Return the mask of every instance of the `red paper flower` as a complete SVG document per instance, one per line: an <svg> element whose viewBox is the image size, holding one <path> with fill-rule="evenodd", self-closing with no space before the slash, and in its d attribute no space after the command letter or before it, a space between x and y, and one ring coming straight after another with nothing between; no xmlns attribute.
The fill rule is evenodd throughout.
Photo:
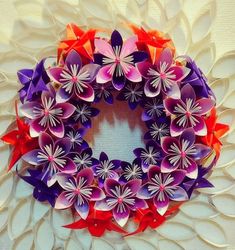
<svg viewBox="0 0 235 250"><path fill-rule="evenodd" d="M216 109L214 108L213 108L210 115L205 121L207 128L207 135L201 138L202 142L211 147L215 150L217 159L219 157L222 144L222 143L220 140L221 137L229 130L229 126L224 124L219 123L215 122L217 121Z"/></svg>
<svg viewBox="0 0 235 250"><path fill-rule="evenodd" d="M58 62L60 61L61 57L65 58L67 55L72 49L76 51L81 55L83 60L84 60L83 63L86 63L93 59L94 43L94 39L96 31L95 29L91 29L87 31L84 31L74 24L73 25L72 23L67 25L66 31L67 35L65 40L60 41L58 48Z"/></svg>
<svg viewBox="0 0 235 250"><path fill-rule="evenodd" d="M13 146L12 154L11 155L11 159L8 167L8 171L14 166L21 157L23 155L28 152L37 147L37 140L33 138L30 137L29 132L29 125L19 118L17 108L17 103L16 106L16 121L17 127L18 129L13 130L9 132L0 138L4 142Z"/></svg>

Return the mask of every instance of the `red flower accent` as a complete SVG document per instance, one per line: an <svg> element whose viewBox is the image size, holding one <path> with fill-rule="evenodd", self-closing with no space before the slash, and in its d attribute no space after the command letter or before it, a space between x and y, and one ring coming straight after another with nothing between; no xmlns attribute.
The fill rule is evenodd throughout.
<svg viewBox="0 0 235 250"><path fill-rule="evenodd" d="M29 134L29 125L19 118L18 112L17 109L17 103L15 107L16 111L16 122L18 129L13 130L1 137L0 139L6 143L12 145L13 147L11 159L8 168L8 172L14 166L21 157L21 156L37 147L37 141L35 138L31 138Z"/></svg>
<svg viewBox="0 0 235 250"><path fill-rule="evenodd" d="M130 25L130 26L135 34L137 35L138 39L137 46L139 50L146 51L150 55L151 61L154 65L154 62L158 59L161 54L162 50L167 47L171 49L173 55L174 55L175 49L175 48L171 39L166 38L163 33L155 30L151 30L147 31L142 28L143 27L139 28L138 27L134 25Z"/></svg>
<svg viewBox="0 0 235 250"><path fill-rule="evenodd" d="M216 158L218 159L220 155L220 151L221 149L222 143L220 140L221 137L229 130L229 126L224 124L218 123L216 123L217 119L216 110L217 109L213 108L210 115L205 121L207 128L207 135L201 138L202 142L207 145L214 149L216 153Z"/></svg>
<svg viewBox="0 0 235 250"><path fill-rule="evenodd" d="M58 63L62 58L65 59L67 55L72 49L76 51L81 55L83 60L83 64L85 64L89 62L89 61L93 59L94 43L94 39L96 31L95 29L91 29L87 31L84 31L74 24L71 24L73 23L67 25L66 30L67 35L65 40L60 41L58 48Z"/></svg>
<svg viewBox="0 0 235 250"><path fill-rule="evenodd" d="M120 233L127 233L127 232L115 224L114 224L112 219L113 217L111 212L109 211L100 211L96 210L92 207L91 206L90 212L86 220L81 219L70 224L64 226L62 227L73 229L80 229L87 228L89 231L91 235L98 237L102 236L106 230L119 232Z"/></svg>

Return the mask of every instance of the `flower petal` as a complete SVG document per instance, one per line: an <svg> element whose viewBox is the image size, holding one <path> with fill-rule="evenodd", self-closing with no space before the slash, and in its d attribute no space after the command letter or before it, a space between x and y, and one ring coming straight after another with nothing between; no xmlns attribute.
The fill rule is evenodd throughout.
<svg viewBox="0 0 235 250"><path fill-rule="evenodd" d="M194 126L193 127L194 130L196 135L201 136L206 136L207 134L207 127L205 122L203 118L199 116L195 116L194 114L194 118L196 118L197 122L196 120L196 125Z"/></svg>
<svg viewBox="0 0 235 250"><path fill-rule="evenodd" d="M65 162L64 167L61 167L60 170L61 172L69 174L74 174L76 172L77 168L75 163L70 159L66 157L62 159L66 161Z"/></svg>
<svg viewBox="0 0 235 250"><path fill-rule="evenodd" d="M172 180L174 181L169 184L172 186L176 186L182 183L185 177L186 173L186 171L184 170L176 170L170 173L171 177L173 177L174 180Z"/></svg>
<svg viewBox="0 0 235 250"><path fill-rule="evenodd" d="M52 148L54 148L54 142L51 136L47 133L41 133L39 137L39 145L42 150L44 150L45 147L51 145L52 145Z"/></svg>
<svg viewBox="0 0 235 250"><path fill-rule="evenodd" d="M64 69L61 67L52 67L54 68L49 68L47 71L48 74L51 80L55 82L59 82L60 84L62 77L61 78L61 73L62 73Z"/></svg>
<svg viewBox="0 0 235 250"><path fill-rule="evenodd" d="M94 90L89 84L86 84L86 87L83 88L83 92L79 93L77 93L77 96L81 99L87 102L93 102L95 97Z"/></svg>
<svg viewBox="0 0 235 250"><path fill-rule="evenodd" d="M128 65L127 67L127 71L125 73L126 78L131 81L134 82L140 82L142 79L141 75L137 68L132 65Z"/></svg>
<svg viewBox="0 0 235 250"><path fill-rule="evenodd" d="M146 183L142 186L141 187L137 194L137 197L141 199L149 199L153 197L154 196L154 192L153 195L150 191L149 187L150 183Z"/></svg>
<svg viewBox="0 0 235 250"><path fill-rule="evenodd" d="M112 80L112 83L115 89L119 91L124 87L126 80L126 78L124 72L123 73L122 69L120 65L116 65L118 66L115 66L115 69Z"/></svg>
<svg viewBox="0 0 235 250"><path fill-rule="evenodd" d="M97 210L104 211L109 211L113 208L112 207L108 205L107 200L107 198L104 199L99 201L96 201L94 208Z"/></svg>
<svg viewBox="0 0 235 250"><path fill-rule="evenodd" d="M189 164L187 168L185 169L187 173L186 172L186 176L192 179L196 179L198 175L198 166L194 160L192 159L188 159L190 163Z"/></svg>
<svg viewBox="0 0 235 250"><path fill-rule="evenodd" d="M57 109L62 110L62 114L61 114L60 118L65 119L69 118L74 112L76 109L77 108L73 105L69 103L58 103L60 104L56 104L54 107L54 109Z"/></svg>
<svg viewBox="0 0 235 250"><path fill-rule="evenodd" d="M40 133L45 131L48 128L43 126L40 123L42 118L38 118L36 119L31 121L30 124L30 136L33 137L38 137Z"/></svg>
<svg viewBox="0 0 235 250"><path fill-rule="evenodd" d="M183 100L178 99L168 98L166 98L163 102L165 109L171 114L180 114L176 111L178 110L174 107L183 107L184 110L185 104L181 101Z"/></svg>
<svg viewBox="0 0 235 250"><path fill-rule="evenodd" d="M76 50L72 49L68 54L65 60L65 64L69 70L70 72L74 72L73 71L75 67L73 66L77 66L76 67L77 72L75 72L75 74L78 73L79 72L82 65L82 61L80 56Z"/></svg>
<svg viewBox="0 0 235 250"><path fill-rule="evenodd" d="M188 128L184 130L180 137L181 148L182 146L183 148L184 143L187 142L189 143L187 147L188 148L194 144L196 136L195 138L195 135L194 130L192 128Z"/></svg>
<svg viewBox="0 0 235 250"><path fill-rule="evenodd" d="M123 44L122 49L120 54L120 58L122 58L122 59L126 57L132 53L137 50L136 41L137 43L137 36L133 36L127 39L126 40Z"/></svg>
<svg viewBox="0 0 235 250"><path fill-rule="evenodd" d="M153 83L157 82L156 81L156 79L152 78L150 78L150 79L146 81L144 88L144 92L146 96L151 98L154 97L158 96L160 92L161 88L161 86L160 79L157 86L155 87L153 87Z"/></svg>
<svg viewBox="0 0 235 250"><path fill-rule="evenodd" d="M194 160L201 160L207 156L208 156L211 151L211 147L210 149L209 147L202 144L196 144L194 145L196 149L196 154L193 155Z"/></svg>
<svg viewBox="0 0 235 250"><path fill-rule="evenodd" d="M181 125L179 125L180 123L180 119L182 119L182 116L180 116L178 117L173 120L172 121L170 126L170 130L171 136L174 136L175 137L180 135L184 130L187 123L186 122L185 126Z"/></svg>
<svg viewBox="0 0 235 250"><path fill-rule="evenodd" d="M177 188L171 196L169 196L170 199L176 201L183 201L188 200L188 196L186 192L183 188L179 187L177 187Z"/></svg>
<svg viewBox="0 0 235 250"><path fill-rule="evenodd" d="M203 115L209 112L215 105L215 101L211 99L207 98L203 98L196 101L196 103L198 103L201 108L199 113L202 115Z"/></svg>
<svg viewBox="0 0 235 250"><path fill-rule="evenodd" d="M157 196L154 197L153 202L156 207L158 212L160 215L164 215L168 208L169 204L169 199L163 192L163 196L164 198L162 200L158 199Z"/></svg>
<svg viewBox="0 0 235 250"><path fill-rule="evenodd" d="M142 76L147 79L150 77L148 71L149 73L149 70L153 69L153 67L151 63L146 61L138 63L137 62L137 67Z"/></svg>
<svg viewBox="0 0 235 250"><path fill-rule="evenodd" d="M137 209L147 209L148 207L148 205L146 201L142 199L136 198L135 197L135 202L134 207L135 209L139 208Z"/></svg>
<svg viewBox="0 0 235 250"><path fill-rule="evenodd" d="M100 53L104 55L109 58L113 59L117 58L116 57L113 50L112 46L106 41L102 39L95 39L94 43L95 45L96 50Z"/></svg>
<svg viewBox="0 0 235 250"><path fill-rule="evenodd" d="M98 73L96 77L96 79L97 83L98 83L102 84L112 80L112 74L110 73L111 71L112 64L108 64L110 65L107 65L99 69Z"/></svg>
<svg viewBox="0 0 235 250"><path fill-rule="evenodd" d="M63 86L63 84L57 92L56 95L56 102L58 103L62 103L66 102L72 97L73 93L73 92L70 93L66 91L66 90Z"/></svg>
<svg viewBox="0 0 235 250"><path fill-rule="evenodd" d="M56 200L55 205L55 209L65 209L71 207L73 203L73 200L71 199L68 200L66 194L69 192L64 191L66 192L63 192L60 194Z"/></svg>
<svg viewBox="0 0 235 250"><path fill-rule="evenodd" d="M142 51L136 51L134 52L130 55L134 57L133 58L134 63L142 62L143 61L147 59L148 59L148 54L146 52Z"/></svg>
<svg viewBox="0 0 235 250"><path fill-rule="evenodd" d="M157 63L158 67L161 65L159 64L165 62L166 64L166 70L171 66L173 61L173 57L172 52L170 48L165 48L161 53L159 59Z"/></svg>
<svg viewBox="0 0 235 250"><path fill-rule="evenodd" d="M57 120L57 124L56 122L55 126L49 126L49 131L55 136L59 138L65 137L64 136L64 125L62 121L58 119Z"/></svg>
<svg viewBox="0 0 235 250"><path fill-rule="evenodd" d="M135 195L138 191L140 188L142 182L140 181L142 180L136 179L132 180L131 180L124 185L123 190L130 190L128 191L132 193L129 195Z"/></svg>
<svg viewBox="0 0 235 250"><path fill-rule="evenodd" d="M78 201L74 203L74 206L77 212L81 217L84 220L86 220L87 216L88 218L89 210L89 205L87 201L86 200L82 200L84 201L80 204L79 200L76 200Z"/></svg>
<svg viewBox="0 0 235 250"><path fill-rule="evenodd" d="M58 173L56 178L59 184L64 190L70 191L74 190L71 187L77 188L75 187L77 186L75 178L73 176L63 173ZM72 185L67 185L68 183Z"/></svg>
<svg viewBox="0 0 235 250"><path fill-rule="evenodd" d="M166 92L167 96L168 96L174 99L180 99L181 95L180 89L177 83L173 83L175 84L172 84L171 88L169 88Z"/></svg>
<svg viewBox="0 0 235 250"><path fill-rule="evenodd" d="M109 178L105 180L104 186L105 190L108 194L108 195L112 196L114 195L112 191L112 190L121 189L121 186L118 181Z"/></svg>
<svg viewBox="0 0 235 250"><path fill-rule="evenodd" d="M40 109L41 107L39 103L37 102L28 102L23 104L22 104L20 108L21 113L28 118L32 119L36 118L35 111L35 109Z"/></svg>
<svg viewBox="0 0 235 250"><path fill-rule="evenodd" d="M196 95L194 90L192 86L189 84L187 84L183 86L181 90L181 98L184 103L188 102L187 101L187 99L191 99L192 101L192 103L194 103L196 99Z"/></svg>
<svg viewBox="0 0 235 250"><path fill-rule="evenodd" d="M29 69L21 69L23 70L19 70L17 73L18 78L21 83L21 84L25 85L25 84L30 82L32 78L34 71L35 70Z"/></svg>
<svg viewBox="0 0 235 250"><path fill-rule="evenodd" d="M81 177L82 178L85 180L86 180L86 181L85 185L88 186L92 184L94 177L92 170L90 168L87 168L83 169L78 173L76 178L77 178L78 181Z"/></svg>
<svg viewBox="0 0 235 250"><path fill-rule="evenodd" d="M39 161L39 160L38 156L41 151L41 150L40 150L37 149L33 150L27 153L22 156L22 159L28 163L34 165L39 165L43 162Z"/></svg>
<svg viewBox="0 0 235 250"><path fill-rule="evenodd" d="M102 189L101 189L97 187L92 187L92 191L91 198L90 197L91 201L97 201L102 200L106 197Z"/></svg>
<svg viewBox="0 0 235 250"><path fill-rule="evenodd" d="M124 227L128 220L130 214L130 210L126 207L123 209L119 208L118 205L113 209L113 215L116 222L122 227Z"/></svg>
<svg viewBox="0 0 235 250"><path fill-rule="evenodd" d="M106 153L105 152L101 152L99 159L101 162L108 161L108 157Z"/></svg>
<svg viewBox="0 0 235 250"><path fill-rule="evenodd" d="M175 144L179 149L180 147L180 145L178 139L174 138L175 137L165 136L167 137L163 137L161 140L161 145L164 152L170 154L168 153L172 153L171 149L170 151L172 145Z"/></svg>
<svg viewBox="0 0 235 250"><path fill-rule="evenodd" d="M88 83L90 83L94 81L98 72L100 68L100 65L96 64L89 63L91 64L85 64L87 65L83 66L79 73L79 76L77 77L81 77L83 82Z"/></svg>
<svg viewBox="0 0 235 250"><path fill-rule="evenodd" d="M179 161L174 164L171 161L171 157L173 156L168 155L164 157L161 163L161 172L164 173L168 173L173 171L176 170L179 166L180 161Z"/></svg>
<svg viewBox="0 0 235 250"><path fill-rule="evenodd" d="M123 40L120 33L116 30L114 30L111 35L111 44L114 49L117 47L120 47L121 48L123 44Z"/></svg>

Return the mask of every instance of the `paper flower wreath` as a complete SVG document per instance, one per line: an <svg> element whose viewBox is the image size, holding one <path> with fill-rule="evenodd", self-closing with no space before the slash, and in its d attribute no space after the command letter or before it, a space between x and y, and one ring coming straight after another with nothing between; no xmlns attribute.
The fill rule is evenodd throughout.
<svg viewBox="0 0 235 250"><path fill-rule="evenodd" d="M155 228L164 222L168 216L176 212L181 203L189 199L193 191L198 188L213 187L207 178L219 157L221 145L220 138L228 129L227 125L216 123L215 97L207 83L207 79L191 58L187 56L175 57L175 49L171 40L158 31L147 31L131 26L135 35L124 41L117 29L113 31L110 39L98 38L95 30L84 31L71 23L67 28L67 38L59 43L57 62L49 66L47 58L39 62L34 69L23 69L18 71L18 78L23 87L18 91L22 104L20 108L23 117L16 116L17 128L4 135L1 139L13 147L9 170L21 159L26 163L26 173L17 172L22 179L34 187L33 194L34 198L42 202L49 202L54 209L72 209L77 221L64 227L75 229L87 228L92 235L100 236L107 230L112 230L129 235L143 231L148 227ZM92 150L83 138L85 130L91 127L92 118L100 113L94 104L103 100L108 104L113 104L115 91L116 100L127 102L131 110L139 106L143 108L142 119L146 123L148 130L144 137L146 144L145 148L134 148L135 159L132 163L109 158L104 151L97 160L93 157ZM125 230L128 219L138 223L136 231L130 233Z"/></svg>

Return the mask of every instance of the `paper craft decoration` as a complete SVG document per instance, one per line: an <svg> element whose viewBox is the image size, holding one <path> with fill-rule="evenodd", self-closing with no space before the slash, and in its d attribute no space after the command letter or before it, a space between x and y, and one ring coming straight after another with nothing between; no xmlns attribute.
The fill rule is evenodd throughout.
<svg viewBox="0 0 235 250"><path fill-rule="evenodd" d="M74 24L68 24L67 29L67 37L59 43L58 55L53 64L49 63L52 59L44 58L32 69L20 69L17 74L22 87L19 91L21 118L18 114L18 108L16 103L16 128L7 132L1 139L12 146L12 151L8 171L16 166L18 177L33 186L33 197L41 202L47 202L55 209L70 209L75 218L74 222L69 221L65 227L75 229L87 228L93 236L101 236L107 230L112 230L125 235L131 235L143 231L148 227L155 228L162 224L167 218L176 212L181 204L189 199L195 189L213 187L207 179L219 157L222 144L220 138L229 130L228 126L216 122L216 99L203 73L189 56L176 56L176 50L172 41L159 31L148 31L131 25L134 35L124 40L117 30L112 31L110 39L99 37L96 30L84 31ZM107 108L111 108L114 101L125 101L130 108L130 112L138 107L142 108L142 119L146 124L148 131L144 136L146 147L134 149L135 161L126 162L121 159L112 159L104 152L100 153L99 160L93 157L92 149L84 139L84 134L92 125L92 118L105 111L96 109L96 103L101 101L107 102ZM126 228L129 219L139 224L134 232L128 232ZM17 166L21 159L25 164L26 170L22 171Z"/></svg>

